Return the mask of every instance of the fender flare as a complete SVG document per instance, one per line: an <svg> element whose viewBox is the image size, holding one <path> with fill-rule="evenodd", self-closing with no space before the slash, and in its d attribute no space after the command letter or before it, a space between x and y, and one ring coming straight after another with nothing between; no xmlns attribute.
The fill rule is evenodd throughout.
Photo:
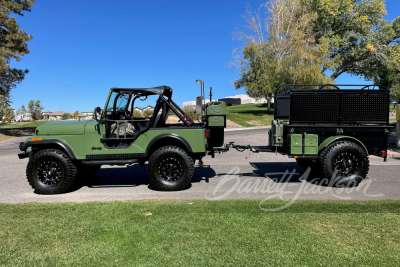
<svg viewBox="0 0 400 267"><path fill-rule="evenodd" d="M50 140L34 141L29 141L22 145L20 145L20 149L21 151L25 151L29 148L27 147L37 147L39 148L43 146L53 145L61 147L67 154L70 158L72 160L76 160L76 159L75 155L70 147L66 144L60 140L52 139L48 139Z"/></svg>
<svg viewBox="0 0 400 267"><path fill-rule="evenodd" d="M168 133L164 133L166 134L161 134L152 139L152 140L148 145L146 149L145 156L147 157L150 150L156 142L157 142L163 139L171 138L176 140L182 143L183 145L189 153L192 153L192 151L191 147L187 141L182 137L176 134Z"/></svg>
<svg viewBox="0 0 400 267"><path fill-rule="evenodd" d="M369 155L368 151L366 147L362 142L355 138L350 136L345 136L342 135L338 136L332 136L328 138L319 145L318 152L319 152L325 148L332 143L339 140L346 140L355 141L355 142L363 147L367 154L368 155Z"/></svg>

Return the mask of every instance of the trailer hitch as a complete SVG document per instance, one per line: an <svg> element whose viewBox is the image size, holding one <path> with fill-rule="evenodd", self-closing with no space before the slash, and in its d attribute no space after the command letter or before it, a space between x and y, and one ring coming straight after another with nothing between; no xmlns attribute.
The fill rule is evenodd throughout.
<svg viewBox="0 0 400 267"><path fill-rule="evenodd" d="M255 153L264 152L277 152L276 147L270 146L257 146L245 145L247 146L241 145L237 145L233 143L235 142L229 142L229 144L227 144L222 148L214 148L213 151L215 153L221 154L225 152L228 152L230 148L236 149L237 151L242 152L247 151Z"/></svg>

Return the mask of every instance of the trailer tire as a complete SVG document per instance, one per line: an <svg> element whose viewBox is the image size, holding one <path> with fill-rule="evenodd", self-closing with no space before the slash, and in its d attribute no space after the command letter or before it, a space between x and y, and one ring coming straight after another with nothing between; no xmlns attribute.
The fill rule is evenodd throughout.
<svg viewBox="0 0 400 267"><path fill-rule="evenodd" d="M181 148L174 146L164 146L155 151L150 158L147 166L149 178L152 185L161 191L177 191L185 189L191 182L194 172L194 164L192 158L188 155L186 151Z"/></svg>
<svg viewBox="0 0 400 267"><path fill-rule="evenodd" d="M77 173L77 169L68 156L62 151L54 149L45 149L37 152L29 160L26 171L27 179L29 183L35 191L36 193L45 195L54 194L59 194L67 192L74 184L75 178Z"/></svg>
<svg viewBox="0 0 400 267"><path fill-rule="evenodd" d="M320 161L320 171L324 178L328 178L330 186L339 187L356 187L367 176L369 169L369 160L368 155L364 148L353 142L345 140L346 141L338 141L331 144L324 150L321 152L319 157Z"/></svg>

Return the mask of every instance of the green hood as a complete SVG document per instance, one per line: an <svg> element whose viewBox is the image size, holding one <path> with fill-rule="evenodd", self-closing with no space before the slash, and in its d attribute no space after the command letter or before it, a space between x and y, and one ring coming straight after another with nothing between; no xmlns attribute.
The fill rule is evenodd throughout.
<svg viewBox="0 0 400 267"><path fill-rule="evenodd" d="M35 135L83 135L85 132L85 125L90 121L88 120L83 120L81 121L72 121L52 122L46 123L41 125L36 128L37 134Z"/></svg>

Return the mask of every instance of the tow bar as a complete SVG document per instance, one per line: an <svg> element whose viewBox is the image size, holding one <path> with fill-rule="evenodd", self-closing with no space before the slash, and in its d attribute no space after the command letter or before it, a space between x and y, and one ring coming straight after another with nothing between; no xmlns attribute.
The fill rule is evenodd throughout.
<svg viewBox="0 0 400 267"><path fill-rule="evenodd" d="M227 144L222 148L214 148L212 152L211 150L211 155L214 156L214 153L222 154L223 153L228 152L230 148L236 149L237 151L242 152L246 151L246 150L254 153L265 152L277 152L277 147L271 146L257 146L245 145L247 146L239 145L235 145L234 142L229 142L229 144Z"/></svg>

